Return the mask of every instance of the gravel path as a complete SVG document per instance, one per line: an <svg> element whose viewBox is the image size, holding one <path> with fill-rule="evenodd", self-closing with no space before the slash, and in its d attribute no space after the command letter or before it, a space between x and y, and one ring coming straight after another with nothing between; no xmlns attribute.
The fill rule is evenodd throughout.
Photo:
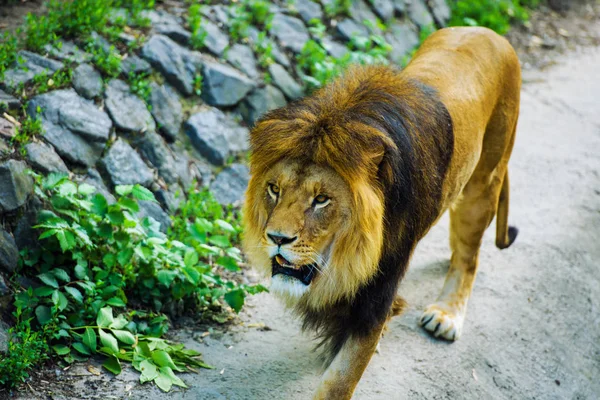
<svg viewBox="0 0 600 400"><path fill-rule="evenodd" d="M519 227L521 235L509 250L499 251L493 244L494 228L488 229L481 252L480 269L461 339L453 344L434 340L416 325L423 308L435 299L442 285L450 255L447 242L448 217L443 218L418 247L409 272L400 290L411 306L405 314L392 320L389 331L381 342L381 354L375 355L356 391L355 399L595 399L600 397L600 197L600 72L600 49L587 49L581 53L572 53L560 64L546 71L526 74L522 97L521 117L511 164L511 223ZM202 332L186 329L176 332L176 338L199 350L215 369L184 377L191 389L166 395L153 387L136 385L136 374L125 373L116 378L106 375L96 378L82 366L67 373L81 376L72 382L69 398L104 398L129 396L134 399L309 399L318 381L317 364L310 335L301 335L298 324L270 294L264 294L251 299L241 318L246 324L224 334L218 332L198 340Z"/></svg>

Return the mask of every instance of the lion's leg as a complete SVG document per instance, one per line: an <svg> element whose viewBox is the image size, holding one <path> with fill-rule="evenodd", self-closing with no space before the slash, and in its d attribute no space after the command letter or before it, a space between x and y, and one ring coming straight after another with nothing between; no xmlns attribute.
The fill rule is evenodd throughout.
<svg viewBox="0 0 600 400"><path fill-rule="evenodd" d="M466 312L467 306L477 271L479 250L484 232L492 220L496 212L502 181L505 171L498 171L499 167L492 176L480 176L474 175L463 191L461 198L450 210L450 243L452 251L450 266L442 291L436 302L427 307L420 321L421 325L436 336L455 341L460 336Z"/></svg>
<svg viewBox="0 0 600 400"><path fill-rule="evenodd" d="M357 336L348 338L323 375L316 392L312 400L346 400L351 398L360 379L378 345L385 324L381 324L375 328L366 336Z"/></svg>

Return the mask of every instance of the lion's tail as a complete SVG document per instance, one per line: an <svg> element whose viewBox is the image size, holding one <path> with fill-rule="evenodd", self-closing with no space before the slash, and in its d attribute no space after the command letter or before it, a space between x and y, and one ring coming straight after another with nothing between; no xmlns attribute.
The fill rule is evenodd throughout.
<svg viewBox="0 0 600 400"><path fill-rule="evenodd" d="M509 199L509 184L508 171L506 171L499 197L498 208L497 206L496 233L496 246L500 249L508 248L515 240L518 234L518 230L516 227L508 225Z"/></svg>

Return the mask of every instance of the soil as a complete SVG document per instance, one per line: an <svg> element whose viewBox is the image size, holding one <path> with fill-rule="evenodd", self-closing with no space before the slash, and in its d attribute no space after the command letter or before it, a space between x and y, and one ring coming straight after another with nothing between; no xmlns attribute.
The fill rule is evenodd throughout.
<svg viewBox="0 0 600 400"><path fill-rule="evenodd" d="M600 102L600 49L594 46L600 36L597 5L571 10L563 16L544 9L533 14L530 28L517 28L508 35L520 54L524 71L521 114L511 163L511 223L521 229L518 239L508 250L500 251L494 246L494 227L487 231L480 254L480 268L461 339L454 343L435 340L416 325L423 309L439 295L448 265L448 217L444 216L417 248L408 274L398 290L411 305L405 314L392 320L388 332L382 340L380 353L374 356L355 393L354 399L600 399L600 222ZM271 294L263 294L250 298L236 325L228 329L190 324L172 332L171 338L199 351L214 369L182 376L191 388L164 394L155 387L137 384L138 374L128 369L118 377L101 371L97 362L75 365L66 371L53 366L36 373L36 377L12 399L105 399L110 398L159 399L309 399L319 380L319 366L310 334L302 334L298 323ZM543 39L552 32L557 33L555 46L541 45L533 36ZM0 391L0 399L9 394Z"/></svg>

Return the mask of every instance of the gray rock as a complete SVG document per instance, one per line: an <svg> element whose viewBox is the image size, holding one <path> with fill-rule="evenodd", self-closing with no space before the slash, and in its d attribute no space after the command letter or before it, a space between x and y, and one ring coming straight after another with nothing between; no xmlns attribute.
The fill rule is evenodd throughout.
<svg viewBox="0 0 600 400"><path fill-rule="evenodd" d="M279 47L279 46L276 42L272 42L272 49L271 53L276 62L286 67L290 67L291 65L289 58L286 55ZM248 36L251 42L258 43L259 37L259 30L253 26L248 27Z"/></svg>
<svg viewBox="0 0 600 400"><path fill-rule="evenodd" d="M179 185L175 184L174 185L170 185L168 190L162 189L158 190L155 194L156 198L161 205L170 213L174 213L179 207L182 201L185 201L185 193Z"/></svg>
<svg viewBox="0 0 600 400"><path fill-rule="evenodd" d="M285 94L288 99L293 100L300 98L303 94L303 89L293 78L281 65L277 64L273 64L269 66L268 70L273 80L274 85L278 87Z"/></svg>
<svg viewBox="0 0 600 400"><path fill-rule="evenodd" d="M139 207L140 205L140 210L137 215L141 219L148 217L152 218L160 224L160 230L164 233L166 233L172 222L168 214L162 209L158 203L150 201L144 201L138 201Z"/></svg>
<svg viewBox="0 0 600 400"><path fill-rule="evenodd" d="M43 205L40 199L34 195L26 204L23 208L24 211L18 220L15 228L13 231L14 237L17 247L21 250L25 248L35 249L39 247L38 238L41 233L32 227L36 225L38 221L38 215Z"/></svg>
<svg viewBox="0 0 600 400"><path fill-rule="evenodd" d="M12 139L16 133L16 126L11 122L1 117L0 118L0 137L2 137L8 140Z"/></svg>
<svg viewBox="0 0 600 400"><path fill-rule="evenodd" d="M204 44L207 49L214 54L220 57L229 44L229 37L221 31L217 25L210 21L204 20L202 23L202 27L206 33Z"/></svg>
<svg viewBox="0 0 600 400"><path fill-rule="evenodd" d="M0 275L0 310L7 310L9 305L13 300L11 291L5 281L2 275ZM4 330L4 325L0 319L0 353L7 351L6 340L6 333Z"/></svg>
<svg viewBox="0 0 600 400"><path fill-rule="evenodd" d="M0 140L0 157L2 157L10 153L12 150L8 145L5 140L1 139Z"/></svg>
<svg viewBox="0 0 600 400"><path fill-rule="evenodd" d="M105 53L109 53L114 47L114 46L110 44L107 40L96 32L94 31L95 32L91 32L90 37L91 41L91 45L97 49L101 50Z"/></svg>
<svg viewBox="0 0 600 400"><path fill-rule="evenodd" d="M185 94L190 95L194 93L194 79L198 72L201 62L199 53L190 51L174 42L165 36L159 35L155 35L149 39L142 49L142 54L154 67L158 69L173 86Z"/></svg>
<svg viewBox="0 0 600 400"><path fill-rule="evenodd" d="M139 155L127 142L119 138L113 144L101 160L101 164L109 177L113 185L140 184L144 186L150 186L154 177L152 171L148 168Z"/></svg>
<svg viewBox="0 0 600 400"><path fill-rule="evenodd" d="M381 34L383 33L380 28L376 26L376 16L368 5L364 0L353 0L351 10L351 18L355 20L359 24L364 26L368 24L367 29L371 32L375 34Z"/></svg>
<svg viewBox="0 0 600 400"><path fill-rule="evenodd" d="M64 162L56 152L53 147L42 142L29 142L25 147L27 161L36 169L45 174L54 172L63 173L70 173Z"/></svg>
<svg viewBox="0 0 600 400"><path fill-rule="evenodd" d="M276 37L282 45L285 48L297 53L301 52L305 44L310 38L308 31L300 19L279 13L276 13L273 18L270 33Z"/></svg>
<svg viewBox="0 0 600 400"><path fill-rule="evenodd" d="M13 211L25 204L28 198L33 192L33 178L26 173L27 165L25 162L11 159L0 164L0 211L7 212Z"/></svg>
<svg viewBox="0 0 600 400"><path fill-rule="evenodd" d="M355 36L368 36L369 32L367 28L363 25L358 23L350 18L346 18L340 22L336 25L336 33L342 40L348 41Z"/></svg>
<svg viewBox="0 0 600 400"><path fill-rule="evenodd" d="M8 352L8 343L9 339L8 334L8 326L2 321L0 321L0 353L4 353Z"/></svg>
<svg viewBox="0 0 600 400"><path fill-rule="evenodd" d="M201 13L208 18L217 23L227 25L229 21L229 15L228 11L226 7L222 5L215 5L211 6L205 6L201 8Z"/></svg>
<svg viewBox="0 0 600 400"><path fill-rule="evenodd" d="M154 120L144 101L131 92L128 85L124 81L113 79L108 84L105 93L105 106L116 127L125 131L132 132L140 132L153 131L157 128Z"/></svg>
<svg viewBox="0 0 600 400"><path fill-rule="evenodd" d="M407 10L405 0L393 0L393 2L394 8L396 13L404 15L405 14Z"/></svg>
<svg viewBox="0 0 600 400"><path fill-rule="evenodd" d="M255 79L259 77L259 72L257 67L257 63L255 58L254 53L250 47L245 45L239 44L234 44L227 52L226 56L226 60L235 67L243 72L251 78Z"/></svg>
<svg viewBox="0 0 600 400"><path fill-rule="evenodd" d="M61 157L70 161L88 166L94 165L101 155L113 124L105 112L98 109L94 103L78 96L73 89L67 90L59 90L43 94L35 97L29 102L27 111L30 116L41 118L45 140L52 144Z"/></svg>
<svg viewBox="0 0 600 400"><path fill-rule="evenodd" d="M74 43L70 41L62 41L60 46L54 46L50 44L46 45L44 49L48 54L57 59L68 62L80 63L84 63L88 62L92 60L92 55L82 50Z"/></svg>
<svg viewBox="0 0 600 400"><path fill-rule="evenodd" d="M175 163L175 172L178 176L185 191L192 186L194 178L198 178L192 172L193 163L187 155L185 151L181 145L179 148L173 145L172 152L174 157Z"/></svg>
<svg viewBox="0 0 600 400"><path fill-rule="evenodd" d="M423 0L412 0L406 5L407 9L407 14L412 21L421 29L429 27L434 25L434 20L427 7Z"/></svg>
<svg viewBox="0 0 600 400"><path fill-rule="evenodd" d="M210 184L210 189L215 198L220 204L225 205L231 204L238 207L243 201L245 192L250 178L248 167L242 164L234 164L229 167L225 168L222 172L217 175L214 181Z"/></svg>
<svg viewBox="0 0 600 400"><path fill-rule="evenodd" d="M282 92L276 88L268 84L265 88L256 89L248 96L244 99L240 105L240 112L244 118L244 119L249 125L253 125L258 118L268 111L285 106L286 102L285 98Z"/></svg>
<svg viewBox="0 0 600 400"><path fill-rule="evenodd" d="M336 58L341 58L348 54L349 50L346 46L339 42L334 40L326 35L321 41L323 48L332 56Z"/></svg>
<svg viewBox="0 0 600 400"><path fill-rule="evenodd" d="M58 61L53 60L25 50L22 50L17 53L17 61L14 62L11 68L5 72L4 80L3 84L7 87L13 90L17 88L21 84L26 84L33 81L34 76L44 73L51 74L63 68L64 64Z"/></svg>
<svg viewBox="0 0 600 400"><path fill-rule="evenodd" d="M323 12L320 5L316 2L309 0L296 0L294 5L298 12L300 16L305 23L309 23L311 20L316 19L321 20L323 17Z"/></svg>
<svg viewBox="0 0 600 400"><path fill-rule="evenodd" d="M130 34L123 32L122 32L118 35L118 39L126 45L128 45L128 46L136 42L137 38L134 36Z"/></svg>
<svg viewBox="0 0 600 400"><path fill-rule="evenodd" d="M429 4L434 18L437 24L442 27L445 27L450 19L451 15L451 11L449 6L446 0L429 0Z"/></svg>
<svg viewBox="0 0 600 400"><path fill-rule="evenodd" d="M116 202L116 200L105 184L101 176L97 170L93 168L89 168L85 176L79 182L88 184L96 188L96 193L103 195L109 204L112 204Z"/></svg>
<svg viewBox="0 0 600 400"><path fill-rule="evenodd" d="M151 112L158 124L160 130L169 140L174 141L179 133L183 119L183 111L180 99L175 90L170 85L160 85L152 81L151 86L151 95L149 101L151 108Z"/></svg>
<svg viewBox="0 0 600 400"><path fill-rule="evenodd" d="M89 64L81 64L73 71L72 84L77 93L88 99L92 99L98 97L102 94L103 84L101 75Z"/></svg>
<svg viewBox="0 0 600 400"><path fill-rule="evenodd" d="M187 135L188 135L197 151L210 162L216 165L223 165L229 156L238 152L248 150L248 130L240 126L232 119L216 108L206 108L190 117L183 126Z"/></svg>
<svg viewBox="0 0 600 400"><path fill-rule="evenodd" d="M163 138L155 132L149 131L144 134L141 138L136 141L141 154L153 166L157 169L160 176L164 179L166 183L171 184L178 182L178 177L176 171L174 158L171 152Z"/></svg>
<svg viewBox="0 0 600 400"><path fill-rule="evenodd" d="M394 4L392 0L370 0L374 10L378 17L380 17L383 21L387 21L391 19L394 15Z"/></svg>
<svg viewBox="0 0 600 400"><path fill-rule="evenodd" d="M121 70L127 77L131 74L143 74L150 73L152 69L150 64L145 60L135 55L131 55L124 59L121 64Z"/></svg>
<svg viewBox="0 0 600 400"><path fill-rule="evenodd" d="M8 273L12 273L16 269L18 262L19 252L14 239L12 235L0 228L0 270Z"/></svg>
<svg viewBox="0 0 600 400"><path fill-rule="evenodd" d="M16 98L12 96L1 90L0 91L0 110L4 110L7 109L11 110L19 108L21 104L19 100Z"/></svg>
<svg viewBox="0 0 600 400"><path fill-rule="evenodd" d="M405 58L412 50L414 48L419 45L420 41L418 32L415 26L411 23L407 21L396 21L389 27L389 31L385 36L386 41L391 45L392 49L390 53L390 57L393 62L397 64L401 64Z"/></svg>
<svg viewBox="0 0 600 400"><path fill-rule="evenodd" d="M149 19L155 32L169 37L174 40L183 44L187 44L191 36L191 33L183 28L180 22L179 18L162 10L152 10L144 14Z"/></svg>
<svg viewBox="0 0 600 400"><path fill-rule="evenodd" d="M202 98L207 103L214 106L231 106L236 104L242 99L256 86L256 83L232 67L212 61L205 61L202 70L203 81L202 92Z"/></svg>

